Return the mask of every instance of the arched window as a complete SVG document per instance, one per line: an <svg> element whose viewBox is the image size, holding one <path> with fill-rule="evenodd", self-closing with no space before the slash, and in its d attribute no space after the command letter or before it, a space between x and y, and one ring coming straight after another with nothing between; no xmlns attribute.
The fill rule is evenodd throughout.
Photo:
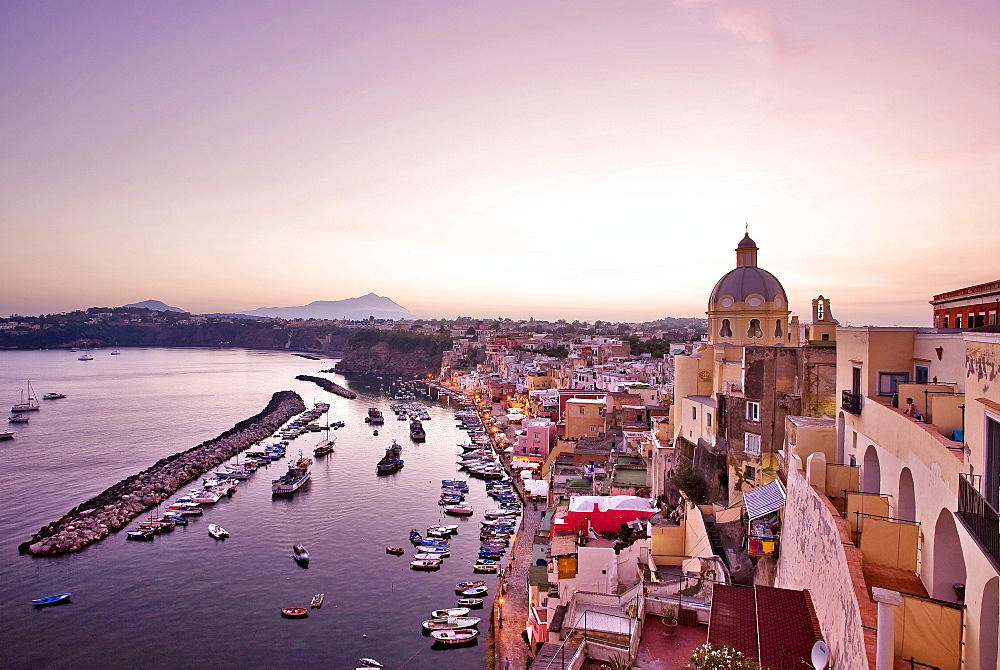
<svg viewBox="0 0 1000 670"><path fill-rule="evenodd" d="M751 319L749 327L747 332L747 336L751 338L758 338L763 336L763 334L760 325L760 319Z"/></svg>
<svg viewBox="0 0 1000 670"><path fill-rule="evenodd" d="M778 338L782 337L782 325L780 319L775 319L775 328L774 337Z"/></svg>
<svg viewBox="0 0 1000 670"><path fill-rule="evenodd" d="M728 338L732 337L733 333L729 319L723 319L720 330L719 335L724 338Z"/></svg>

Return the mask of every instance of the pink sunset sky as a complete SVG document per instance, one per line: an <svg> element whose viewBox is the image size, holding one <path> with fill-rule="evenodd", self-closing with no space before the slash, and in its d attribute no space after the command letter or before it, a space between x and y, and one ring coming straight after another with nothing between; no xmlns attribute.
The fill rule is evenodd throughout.
<svg viewBox="0 0 1000 670"><path fill-rule="evenodd" d="M458 316L631 321L703 314L714 282L732 268L745 224L760 248L759 264L783 281L793 312L808 316L811 298L824 294L842 324L930 325L931 295L1000 277L1000 3L860 0L781 2L730 0L635 1L171 2L5 2L0 9L0 215L4 244L0 314L37 314L158 299L194 312L225 312L339 299L376 292L426 318Z"/></svg>

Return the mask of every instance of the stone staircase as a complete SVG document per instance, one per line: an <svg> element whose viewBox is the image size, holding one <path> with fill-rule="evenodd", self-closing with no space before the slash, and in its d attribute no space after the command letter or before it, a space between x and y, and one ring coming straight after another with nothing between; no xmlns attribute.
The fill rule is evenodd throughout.
<svg viewBox="0 0 1000 670"><path fill-rule="evenodd" d="M545 642L540 649L531 666L531 670L565 670L570 667L570 664L577 650L577 646L563 645L551 642Z"/></svg>

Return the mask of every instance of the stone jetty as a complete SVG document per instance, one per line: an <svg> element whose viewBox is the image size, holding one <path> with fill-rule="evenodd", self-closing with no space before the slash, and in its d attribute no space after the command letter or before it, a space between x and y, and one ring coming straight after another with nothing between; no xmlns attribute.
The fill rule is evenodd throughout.
<svg viewBox="0 0 1000 670"><path fill-rule="evenodd" d="M37 556L49 556L77 551L123 527L146 510L162 502L180 488L254 444L269 437L289 419L305 410L302 398L293 391L275 392L262 412L237 424L217 437L187 450L162 459L143 471L118 482L93 498L72 509L60 519L43 527L29 540L18 546L19 551Z"/></svg>
<svg viewBox="0 0 1000 670"><path fill-rule="evenodd" d="M357 398L357 394L327 379L308 375L298 375L294 378L298 380L314 382L322 388L327 391L349 399L353 399Z"/></svg>

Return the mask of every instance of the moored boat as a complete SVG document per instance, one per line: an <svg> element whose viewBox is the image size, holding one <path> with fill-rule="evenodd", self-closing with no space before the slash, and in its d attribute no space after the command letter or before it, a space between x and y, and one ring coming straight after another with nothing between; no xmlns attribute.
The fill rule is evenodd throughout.
<svg viewBox="0 0 1000 670"><path fill-rule="evenodd" d="M313 595L310 603L310 607L314 608L318 608L322 606L326 594L318 593Z"/></svg>
<svg viewBox="0 0 1000 670"><path fill-rule="evenodd" d="M426 630L430 631L439 630L452 630L468 628L472 628L478 625L481 619L478 617L450 617L446 618L435 618L426 620L422 622L422 627Z"/></svg>
<svg viewBox="0 0 1000 670"><path fill-rule="evenodd" d="M28 415L21 413L17 413L19 414L14 414L9 417L9 422L16 423L26 423L30 421Z"/></svg>
<svg viewBox="0 0 1000 670"><path fill-rule="evenodd" d="M303 618L308 616L308 610L303 607L286 607L280 609L282 616L289 618Z"/></svg>
<svg viewBox="0 0 1000 670"><path fill-rule="evenodd" d="M391 547L386 547L386 553L399 556L404 554L405 550L400 547L393 547L389 546Z"/></svg>
<svg viewBox="0 0 1000 670"><path fill-rule="evenodd" d="M477 597L482 596L488 593L488 587L484 586L475 587L466 589L460 592L462 596L473 597Z"/></svg>
<svg viewBox="0 0 1000 670"><path fill-rule="evenodd" d="M459 606L471 608L479 608L483 607L484 603L484 599L475 597L463 597L458 600L457 603Z"/></svg>
<svg viewBox="0 0 1000 670"><path fill-rule="evenodd" d="M481 587L485 586L485 581L477 580L473 581L467 581L461 582L455 585L455 592L461 592L468 589L474 588Z"/></svg>
<svg viewBox="0 0 1000 670"><path fill-rule="evenodd" d="M279 478L272 481L272 494L286 494L293 493L309 480L311 473L312 459L304 457L300 454L299 458L289 464L287 473Z"/></svg>
<svg viewBox="0 0 1000 670"><path fill-rule="evenodd" d="M431 612L431 618L463 617L469 613L470 609L466 607L457 607L453 608L439 609Z"/></svg>
<svg viewBox="0 0 1000 670"><path fill-rule="evenodd" d="M439 643L450 645L456 645L474 641L479 634L479 630L466 628L467 629L454 629L432 630L430 634Z"/></svg>
<svg viewBox="0 0 1000 670"><path fill-rule="evenodd" d="M3 430L0 430L0 440L13 439L16 435L16 431L7 429Z"/></svg>
<svg viewBox="0 0 1000 670"><path fill-rule="evenodd" d="M66 394L58 393L52 392L54 393L47 393L43 395L43 399L59 399L66 398Z"/></svg>
<svg viewBox="0 0 1000 670"><path fill-rule="evenodd" d="M416 570L425 570L427 571L440 569L442 561L440 558L433 558L431 559L416 559L410 562L410 568Z"/></svg>
<svg viewBox="0 0 1000 670"><path fill-rule="evenodd" d="M11 412L16 413L39 410L40 406L37 398L35 395L31 385L30 380L27 380L27 397L26 399L23 390L21 393L21 401L11 407Z"/></svg>

